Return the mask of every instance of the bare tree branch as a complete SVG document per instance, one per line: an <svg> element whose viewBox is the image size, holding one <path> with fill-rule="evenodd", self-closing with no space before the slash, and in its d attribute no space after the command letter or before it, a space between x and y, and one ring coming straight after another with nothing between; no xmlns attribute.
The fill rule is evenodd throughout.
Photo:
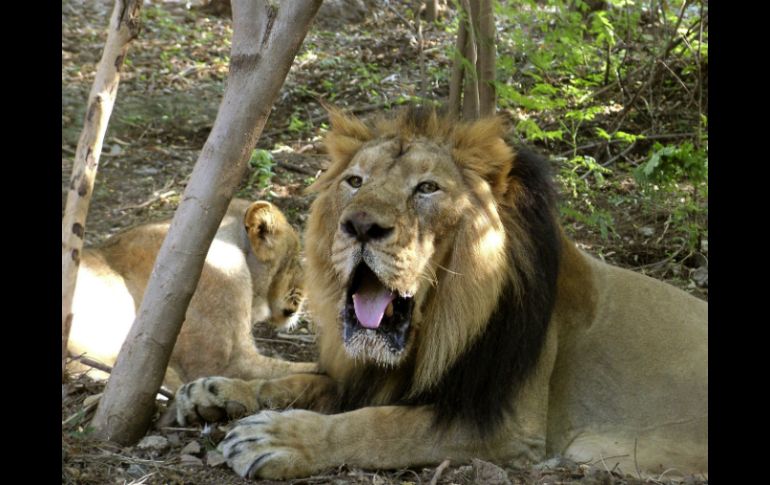
<svg viewBox="0 0 770 485"><path fill-rule="evenodd" d="M137 37L140 29L140 12L142 4L141 0L116 0L109 24L107 38L101 59L98 63L95 78L89 96L84 125L76 150L62 224L62 374L64 369L72 316L71 312L74 292L83 244L86 217L89 207L105 134L117 94L121 68L131 40Z"/></svg>

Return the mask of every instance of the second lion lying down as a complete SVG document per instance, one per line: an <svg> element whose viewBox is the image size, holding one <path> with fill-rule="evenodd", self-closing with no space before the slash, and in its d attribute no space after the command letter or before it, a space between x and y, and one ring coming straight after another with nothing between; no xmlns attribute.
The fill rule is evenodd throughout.
<svg viewBox="0 0 770 485"><path fill-rule="evenodd" d="M296 372L311 372L317 367L310 363L293 363L263 356L258 353L251 337L252 324L267 321L277 327L291 324L304 298L299 237L277 207L266 201L249 202L241 199L233 199L210 247L198 285L191 300L164 379L164 384L173 390L194 378L214 374L245 378L277 377ZM83 355L112 366L134 320L159 249L168 231L170 221L142 225L113 236L100 247L86 249L83 254L73 304L73 321L68 346L70 354ZM70 371L87 370L74 359L67 365Z"/></svg>
<svg viewBox="0 0 770 485"><path fill-rule="evenodd" d="M558 454L577 461L603 461L626 472L708 473L707 304L671 286L645 276L602 263L577 249L558 226L555 198L545 161L527 152L516 153L503 141L503 125L495 118L460 125L427 109L410 109L368 124L332 111L332 130L325 141L334 163L310 188L318 194L312 207L306 235L308 301L319 332L320 374L298 374L277 379L238 380L219 377L203 378L184 386L177 394L179 421L196 421L200 410L299 408L280 412L266 410L241 420L219 445L230 465L241 476L275 478L307 476L342 464L368 468L397 468L476 458L525 465Z"/></svg>

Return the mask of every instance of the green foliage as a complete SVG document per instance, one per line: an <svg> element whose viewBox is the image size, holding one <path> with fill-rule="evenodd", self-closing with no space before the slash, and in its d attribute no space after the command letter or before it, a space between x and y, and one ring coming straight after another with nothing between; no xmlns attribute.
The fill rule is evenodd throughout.
<svg viewBox="0 0 770 485"><path fill-rule="evenodd" d="M662 210L670 215L666 228L670 235L696 249L706 231L708 162L705 105L699 105L701 88L705 100L708 88L699 84L707 75L708 49L707 23L701 21L707 14L707 3L691 2L682 11L683 0L652 4L635 0L609 0L600 8L583 0L498 0L495 13L503 25L498 27L497 104L515 119L515 129L525 143L542 146L560 162L558 178L565 189L561 215L569 221L601 235L602 239L616 238L615 221L606 207L614 209L620 204L644 207L649 214ZM677 138L678 143L665 145L649 141L655 134L694 133L690 138ZM632 194L627 184L634 185L629 173L638 181L642 193Z"/></svg>
<svg viewBox="0 0 770 485"><path fill-rule="evenodd" d="M596 209L587 213L583 211L574 209L565 205L560 207L561 216L573 219L577 222L585 225L598 231L603 240L608 240L610 236L616 237L617 235L614 226L614 219L609 211Z"/></svg>
<svg viewBox="0 0 770 485"><path fill-rule="evenodd" d="M706 182L708 174L708 157L706 149L696 149L692 142L687 141L677 145L663 145L657 142L653 145L648 160L636 168L635 175L639 181L646 184L651 184L669 185L673 183L688 180L695 184Z"/></svg>
<svg viewBox="0 0 770 485"><path fill-rule="evenodd" d="M296 134L303 131L307 128L307 124L301 117L296 114L293 114L290 119L288 128L289 132Z"/></svg>
<svg viewBox="0 0 770 485"><path fill-rule="evenodd" d="M272 169L275 163L273 156L269 151L262 149L255 149L249 161L249 166L252 171L247 182L246 187L256 186L258 189L263 190L269 187L274 174Z"/></svg>

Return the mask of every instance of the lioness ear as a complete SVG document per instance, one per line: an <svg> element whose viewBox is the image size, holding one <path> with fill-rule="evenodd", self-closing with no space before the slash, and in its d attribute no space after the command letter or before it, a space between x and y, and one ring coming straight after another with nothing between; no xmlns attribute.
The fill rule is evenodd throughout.
<svg viewBox="0 0 770 485"><path fill-rule="evenodd" d="M254 247L256 243L265 244L269 247L273 245L272 236L274 234L276 226L276 220L275 209L273 205L266 201L258 201L251 204L247 210L244 217L244 225L249 235L249 239Z"/></svg>
<svg viewBox="0 0 770 485"><path fill-rule="evenodd" d="M458 164L477 173L489 183L495 196L500 197L508 190L508 176L512 168L514 157L514 150L502 139L506 129L505 122L497 116L459 125L453 132L453 155Z"/></svg>
<svg viewBox="0 0 770 485"><path fill-rule="evenodd" d="M321 175L313 184L306 189L307 194L320 191L344 169L363 144L374 137L371 129L357 117L344 114L340 109L322 102L322 106L327 110L331 123L331 129L324 138L324 144L328 153L332 159L332 163L328 170Z"/></svg>

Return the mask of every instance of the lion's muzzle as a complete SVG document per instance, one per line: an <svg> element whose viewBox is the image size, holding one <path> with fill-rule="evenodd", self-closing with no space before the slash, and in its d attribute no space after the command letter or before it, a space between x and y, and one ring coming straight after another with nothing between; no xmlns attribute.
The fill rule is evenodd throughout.
<svg viewBox="0 0 770 485"><path fill-rule="evenodd" d="M355 356L368 357L385 364L395 364L406 345L412 318L414 299L410 296L403 296L385 286L367 265L361 261L354 271L347 293L342 316L343 324L343 338L349 353Z"/></svg>

